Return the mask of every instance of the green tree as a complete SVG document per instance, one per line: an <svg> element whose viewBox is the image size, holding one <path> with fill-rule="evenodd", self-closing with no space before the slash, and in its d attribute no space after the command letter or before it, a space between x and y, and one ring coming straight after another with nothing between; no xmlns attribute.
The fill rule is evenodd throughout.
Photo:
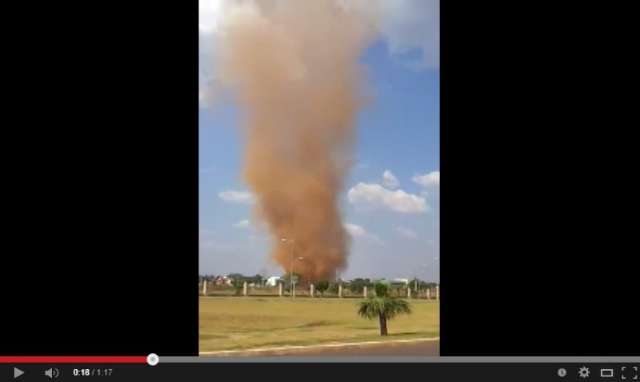
<svg viewBox="0 0 640 382"><path fill-rule="evenodd" d="M262 275L258 274L256 274L251 281L257 285L262 285L264 281L264 277Z"/></svg>
<svg viewBox="0 0 640 382"><path fill-rule="evenodd" d="M295 285L300 286L303 280L303 279L300 274L294 272L292 278L290 273L286 273L285 275L281 276L281 281L287 289L291 288L291 278L295 284Z"/></svg>
<svg viewBox="0 0 640 382"><path fill-rule="evenodd" d="M244 281L247 277L239 273L231 273L226 276L234 280L240 280Z"/></svg>
<svg viewBox="0 0 640 382"><path fill-rule="evenodd" d="M333 294L337 294L339 290L339 282L332 282L328 284L330 285L329 286L328 291Z"/></svg>
<svg viewBox="0 0 640 382"><path fill-rule="evenodd" d="M318 292L323 296L325 291L327 291L329 288L329 282L326 280L322 280L324 281L319 281L315 287Z"/></svg>
<svg viewBox="0 0 640 382"><path fill-rule="evenodd" d="M350 281L348 286L351 292L354 293L359 294L363 293L364 288L365 286L369 287L372 285L369 279L368 279L357 278Z"/></svg>
<svg viewBox="0 0 640 382"><path fill-rule="evenodd" d="M240 295L244 285L244 279L238 278L234 278L232 282L232 286L233 286L235 291L235 295Z"/></svg>
<svg viewBox="0 0 640 382"><path fill-rule="evenodd" d="M399 314L411 314L411 309L409 304L407 301L389 296L389 287L382 283L375 283L375 297L370 297L359 303L358 314L362 317L368 319L374 319L378 317L380 329L380 335L384 336L388 335L387 326L387 321Z"/></svg>
<svg viewBox="0 0 640 382"><path fill-rule="evenodd" d="M409 282L408 286L410 286L412 290L415 290L416 285L419 290L424 290L430 288L436 288L434 287L438 284L437 283L431 282L427 282L418 278L414 278Z"/></svg>

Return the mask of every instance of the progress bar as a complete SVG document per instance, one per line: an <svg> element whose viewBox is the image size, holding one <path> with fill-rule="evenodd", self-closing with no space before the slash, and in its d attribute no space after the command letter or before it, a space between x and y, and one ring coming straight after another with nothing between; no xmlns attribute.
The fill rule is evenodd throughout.
<svg viewBox="0 0 640 382"><path fill-rule="evenodd" d="M407 356L398 357L388 356L329 357L325 356L285 356L263 357L183 357L159 356L159 363L277 363L377 363L383 362L390 363L592 363L640 363L640 356L605 356L601 357L585 356L543 356L539 357L525 356L477 357L470 357L464 356L460 357L444 356L431 357Z"/></svg>
<svg viewBox="0 0 640 382"><path fill-rule="evenodd" d="M147 364L147 356L0 356L0 364Z"/></svg>
<svg viewBox="0 0 640 382"><path fill-rule="evenodd" d="M455 363L492 363L496 364L513 363L586 363L640 363L640 356L514 356L471 357L467 356L456 357L450 356L423 357L417 356L343 356L339 357L321 356L275 356L253 357L232 357L228 356L216 357L203 356L199 357L169 356L159 356L152 354L148 356L0 356L0 364L146 364L154 366L158 364L220 363Z"/></svg>

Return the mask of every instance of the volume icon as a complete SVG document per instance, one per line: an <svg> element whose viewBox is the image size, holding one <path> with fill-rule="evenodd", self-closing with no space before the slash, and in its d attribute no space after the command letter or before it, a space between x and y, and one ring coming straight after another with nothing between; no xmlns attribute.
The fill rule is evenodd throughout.
<svg viewBox="0 0 640 382"><path fill-rule="evenodd" d="M44 375L50 378L51 379L57 378L60 376L60 372L59 369L55 368L50 368L44 371Z"/></svg>

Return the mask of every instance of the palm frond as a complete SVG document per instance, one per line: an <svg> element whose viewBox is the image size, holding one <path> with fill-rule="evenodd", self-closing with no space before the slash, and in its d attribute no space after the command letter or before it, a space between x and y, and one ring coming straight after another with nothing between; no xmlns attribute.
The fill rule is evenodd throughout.
<svg viewBox="0 0 640 382"><path fill-rule="evenodd" d="M399 314L411 314L411 309L409 304L406 300L394 298L390 298L392 299L387 299L385 309L386 313L386 317L390 319L394 317Z"/></svg>
<svg viewBox="0 0 640 382"><path fill-rule="evenodd" d="M388 297L371 297L359 303L358 314L362 317L369 319L377 318L381 314L390 319L399 314L411 314L411 309L409 304L407 301L400 299Z"/></svg>

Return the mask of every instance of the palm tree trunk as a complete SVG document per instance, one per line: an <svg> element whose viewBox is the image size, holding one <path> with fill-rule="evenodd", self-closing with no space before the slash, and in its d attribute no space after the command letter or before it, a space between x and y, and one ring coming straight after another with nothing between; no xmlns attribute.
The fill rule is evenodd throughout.
<svg viewBox="0 0 640 382"><path fill-rule="evenodd" d="M380 335L383 336L387 336L387 323L386 316L382 314L380 314L379 317L380 331Z"/></svg>

